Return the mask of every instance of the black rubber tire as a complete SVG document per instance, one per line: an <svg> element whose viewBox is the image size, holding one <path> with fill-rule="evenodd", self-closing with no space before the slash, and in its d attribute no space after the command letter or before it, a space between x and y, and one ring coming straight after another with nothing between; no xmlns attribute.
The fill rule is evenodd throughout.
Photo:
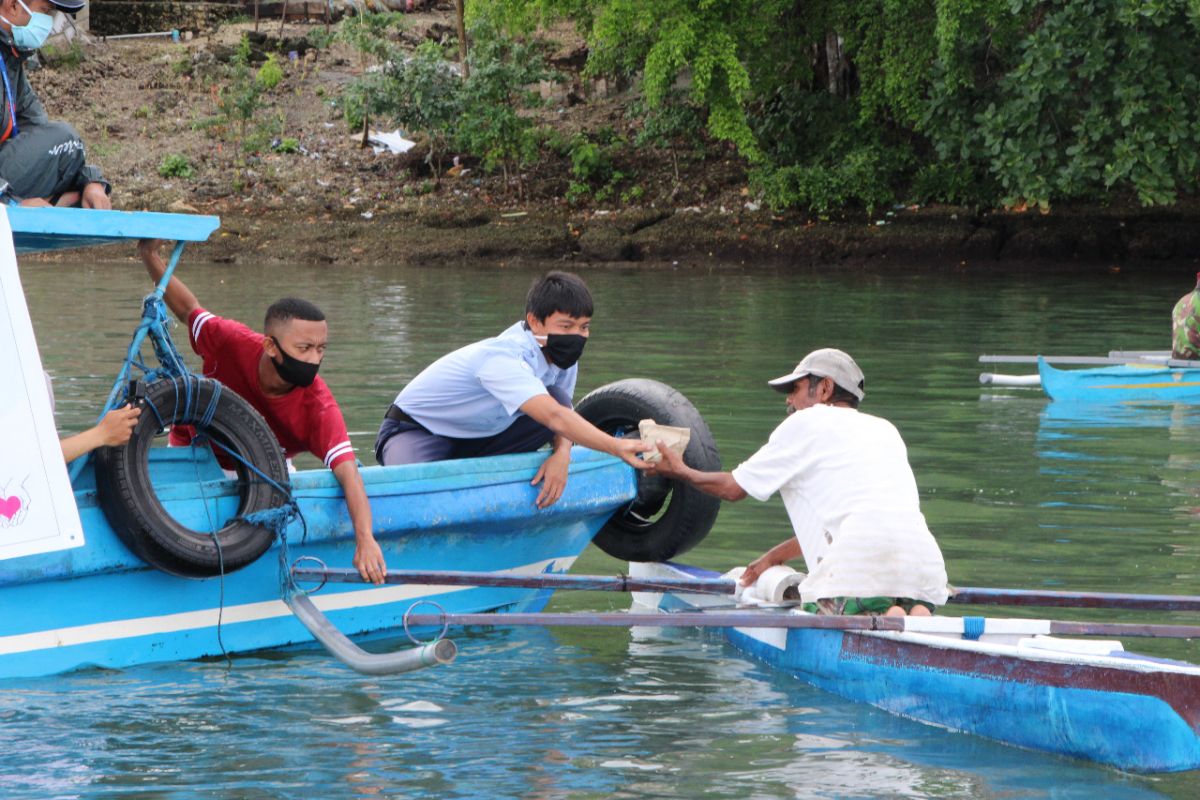
<svg viewBox="0 0 1200 800"><path fill-rule="evenodd" d="M594 539L595 544L608 555L625 561L652 562L668 560L691 549L709 533L717 517L721 501L683 482L647 476L639 473L637 498L627 507L616 513ZM691 437L684 454L685 464L702 471L720 471L720 458L710 430L700 414L688 399L670 386L650 379L627 379L599 387L581 400L575 409L587 420L609 434L636 437L639 420L652 419L659 424L691 428Z"/></svg>
<svg viewBox="0 0 1200 800"><path fill-rule="evenodd" d="M184 412L182 380L164 380L153 383L146 390L143 409L130 441L124 446L99 448L95 453L98 500L117 535L132 552L153 566L177 576L199 578L231 572L253 562L271 546L275 533L269 528L238 520L229 521L214 535L184 527L165 510L152 487L149 475L149 451L155 437L163 432L159 424L196 424L209 405L219 383L199 377L190 411ZM282 487L289 487L288 471L282 449L264 419L248 402L226 387L221 387L215 413L205 432L241 456ZM239 480L239 516L278 507L288 498L239 462L236 468Z"/></svg>

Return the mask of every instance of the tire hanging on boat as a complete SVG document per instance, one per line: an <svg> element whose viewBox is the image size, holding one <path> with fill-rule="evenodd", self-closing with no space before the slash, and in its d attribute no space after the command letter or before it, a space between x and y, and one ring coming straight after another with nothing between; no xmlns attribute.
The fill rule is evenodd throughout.
<svg viewBox="0 0 1200 800"><path fill-rule="evenodd" d="M115 532L132 552L153 566L176 576L202 578L230 572L253 562L269 548L275 535L271 528L246 522L242 516L282 506L288 497L236 459L238 511L232 520L213 520L222 526L214 533L189 529L174 518L160 502L149 475L149 452L154 438L172 424L197 426L208 437L233 451L283 488L289 488L287 466L279 443L261 415L244 399L212 379L189 377L157 381L146 388L140 418L127 445L97 449L95 456L98 500ZM194 500L207 503L213 499L199 490Z"/></svg>
<svg viewBox="0 0 1200 800"><path fill-rule="evenodd" d="M719 500L684 482L648 476L638 472L638 496L627 508L616 513L594 539L595 544L606 553L621 560L644 562L665 561L689 550L707 535L715 521L720 505ZM599 387L580 401L575 410L594 425L608 433L636 437L640 419L651 419L660 424L690 428L691 435L683 460L693 468L704 471L721 470L720 458L710 430L697 410L683 395L668 385L649 379L627 379Z"/></svg>

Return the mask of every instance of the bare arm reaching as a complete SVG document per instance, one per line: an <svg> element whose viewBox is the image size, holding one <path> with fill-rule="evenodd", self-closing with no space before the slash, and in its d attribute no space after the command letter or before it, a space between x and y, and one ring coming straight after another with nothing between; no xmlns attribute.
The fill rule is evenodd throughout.
<svg viewBox="0 0 1200 800"><path fill-rule="evenodd" d="M177 278L173 276L168 284L164 297L167 306L180 321L186 323L190 315L200 304L190 289ZM166 263L160 253L161 240L144 239L139 242L138 251L151 277L156 284L160 281L166 270Z"/></svg>
<svg viewBox="0 0 1200 800"><path fill-rule="evenodd" d="M373 535L372 515L364 484L356 464L353 460L345 460L333 467L333 473L343 489L349 514L354 528L356 544L356 550L353 563L364 579L378 585L382 585L386 571L386 565L381 549Z"/></svg>
<svg viewBox="0 0 1200 800"><path fill-rule="evenodd" d="M654 447L637 439L620 439L610 436L594 426L576 412L560 404L551 395L538 395L525 402L520 408L526 414L558 435L574 443L616 456L638 469L643 469L647 466L637 455Z"/></svg>

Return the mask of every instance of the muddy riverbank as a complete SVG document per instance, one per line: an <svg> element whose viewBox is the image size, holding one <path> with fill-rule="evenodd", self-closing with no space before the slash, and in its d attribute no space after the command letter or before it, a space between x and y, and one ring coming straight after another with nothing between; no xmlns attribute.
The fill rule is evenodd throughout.
<svg viewBox="0 0 1200 800"><path fill-rule="evenodd" d="M113 185L116 208L218 214L224 225L213 241L193 250L192 258L245 263L295 262L337 264L400 261L443 265L459 259L507 265L515 261L687 268L915 268L967 270L1024 269L1188 270L1200 256L1200 204L1190 200L1168 209L1056 207L1050 215L907 205L843 215L773 214L750 191L745 164L727 147L714 142L671 158L650 148L614 149L615 169L625 176L615 190L568 201L571 161L549 150L517 178L488 172L464 155L464 168L436 177L414 156L375 152L347 127L339 101L345 87L363 73L364 65L344 43L306 44L320 26L292 24L255 40L259 58L274 54L282 75L242 134L235 133L225 101L231 53L254 25L242 22L178 43L161 40L100 41L49 54L31 79L52 116L73 122ZM632 142L639 127L636 88L589 83L577 69L579 42L560 30L555 60L568 77L552 89L540 123L560 139L584 131L608 130L615 141ZM400 35L408 44L436 36L446 22L443 10L411 15ZM126 257L114 247L99 257Z"/></svg>

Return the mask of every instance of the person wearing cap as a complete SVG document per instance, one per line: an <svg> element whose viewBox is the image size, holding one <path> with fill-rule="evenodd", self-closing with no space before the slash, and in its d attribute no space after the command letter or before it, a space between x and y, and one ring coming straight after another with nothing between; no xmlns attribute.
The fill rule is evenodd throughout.
<svg viewBox="0 0 1200 800"><path fill-rule="evenodd" d="M806 609L818 613L850 614L867 613L928 615L949 596L943 557L920 511L917 487L902 438L890 422L857 410L866 388L863 373L848 354L828 347L808 354L790 373L768 382L771 387L786 394L787 416L762 448L731 472L701 472L687 467L679 457L660 445L661 461L650 467L648 474L683 480L723 500L738 501L750 496L764 502L778 491L784 502L795 534L751 563L739 581L750 586L767 568L803 556L810 572L798 588Z"/></svg>
<svg viewBox="0 0 1200 800"><path fill-rule="evenodd" d="M7 203L29 206L81 206L85 208L110 209L110 187L98 167L86 163L84 144L73 127L62 121L52 122L28 80L24 64L45 42L53 26L52 12L57 11L73 14L85 7L85 0L0 0L0 79L3 85L0 107L0 199Z"/></svg>

